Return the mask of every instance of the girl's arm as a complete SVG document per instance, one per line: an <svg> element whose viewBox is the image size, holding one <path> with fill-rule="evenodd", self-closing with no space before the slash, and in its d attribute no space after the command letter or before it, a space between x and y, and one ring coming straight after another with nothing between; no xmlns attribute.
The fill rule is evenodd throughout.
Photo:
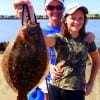
<svg viewBox="0 0 100 100"><path fill-rule="evenodd" d="M91 71L89 80L86 86L86 95L89 95L92 90L96 76L100 66L100 60L99 62L100 57L99 59L99 55L98 51L93 51L95 52L91 52L90 55L92 59L93 65Z"/></svg>

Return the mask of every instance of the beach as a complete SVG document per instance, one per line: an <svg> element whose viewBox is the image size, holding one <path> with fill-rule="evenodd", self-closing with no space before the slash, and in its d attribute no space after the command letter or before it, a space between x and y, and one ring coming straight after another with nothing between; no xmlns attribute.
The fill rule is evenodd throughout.
<svg viewBox="0 0 100 100"><path fill-rule="evenodd" d="M2 56L4 54L0 54L0 100L16 100L16 98L17 94L12 90L8 84L7 84L3 75L1 66Z"/></svg>
<svg viewBox="0 0 100 100"><path fill-rule="evenodd" d="M2 59L3 54L0 54L0 100L16 100L17 95L10 87L6 82L4 77L3 74L1 65ZM99 71L95 81L94 87L92 93L88 96L86 96L86 100L100 100L100 94L99 96L100 92L100 71ZM86 75L88 81L89 74L91 69L91 64L89 61L87 64Z"/></svg>

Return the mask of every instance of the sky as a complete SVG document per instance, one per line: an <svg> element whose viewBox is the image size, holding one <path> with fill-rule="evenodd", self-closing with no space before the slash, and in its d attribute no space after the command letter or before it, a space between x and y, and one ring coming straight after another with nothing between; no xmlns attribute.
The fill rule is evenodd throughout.
<svg viewBox="0 0 100 100"><path fill-rule="evenodd" d="M99 0L65 0L64 4L65 6L70 3L74 2L78 2L84 5L88 8L90 14L100 14L100 5ZM2 0L2 2L0 4L0 15L16 15L16 14L13 7L13 0ZM44 9L44 0L30 0L34 6L35 11L36 15L41 15L45 14Z"/></svg>

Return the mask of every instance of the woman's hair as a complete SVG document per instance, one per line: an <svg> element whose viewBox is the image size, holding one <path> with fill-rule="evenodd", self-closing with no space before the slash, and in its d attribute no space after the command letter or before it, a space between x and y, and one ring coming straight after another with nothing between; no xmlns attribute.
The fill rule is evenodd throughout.
<svg viewBox="0 0 100 100"><path fill-rule="evenodd" d="M45 3L47 0L44 0ZM63 0L62 0L63 2L65 1Z"/></svg>
<svg viewBox="0 0 100 100"><path fill-rule="evenodd" d="M67 23L65 23L66 19L66 17L69 15L67 14L63 17L62 21L61 30L61 34L66 37L70 37L70 34L68 30ZM87 17L85 13L84 14L84 24L82 28L80 29L79 33L81 38L84 38L86 36L85 27L85 26L87 22Z"/></svg>

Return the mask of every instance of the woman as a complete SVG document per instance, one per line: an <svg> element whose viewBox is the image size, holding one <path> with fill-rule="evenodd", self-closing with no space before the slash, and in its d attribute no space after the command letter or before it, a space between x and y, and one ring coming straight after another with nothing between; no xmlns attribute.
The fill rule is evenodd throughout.
<svg viewBox="0 0 100 100"><path fill-rule="evenodd" d="M60 32L61 20L62 15L64 10L64 7L63 0L45 0L45 4L44 8L45 6L45 11L49 19L47 20L49 20L48 25L42 27L43 31L46 35L51 34L59 33ZM27 4L29 6L31 13L31 15L33 15L32 9L33 9L31 2L28 0L14 0L14 7L16 11L19 18L21 18L22 13L22 9L20 8L22 8L22 4ZM53 48L49 48L50 56L52 65L53 64L55 64L55 53ZM48 95L46 87L46 83L44 81L42 85L40 85L40 89L41 87L43 91L46 95L46 98L48 98L47 93ZM91 41L90 42L94 40L94 35L90 35L92 34L88 35L88 39L85 40L87 40ZM57 72L56 76L57 74L59 77L60 72L59 75L58 72L55 71L56 74ZM49 74L47 78L48 79L50 74ZM33 19L34 21L34 19L32 16ZM44 99L47 100L49 99Z"/></svg>
<svg viewBox="0 0 100 100"><path fill-rule="evenodd" d="M47 25L43 26L42 25L42 29L45 34L46 35L53 34L51 35L58 33L60 33L61 25L61 20L64 10L64 1L62 0L45 0L45 3L44 8L45 12L48 17L48 21ZM42 84L40 84L39 88L41 88L41 89L45 94L45 99L43 100L48 100L49 96L48 95L48 88L47 90L48 86L48 83L50 79L50 73L49 73L46 78L46 80L44 80ZM56 60L56 56L55 51L53 47L49 47L51 48L48 48L48 51L50 56L50 60L51 64L53 64L54 65Z"/></svg>

